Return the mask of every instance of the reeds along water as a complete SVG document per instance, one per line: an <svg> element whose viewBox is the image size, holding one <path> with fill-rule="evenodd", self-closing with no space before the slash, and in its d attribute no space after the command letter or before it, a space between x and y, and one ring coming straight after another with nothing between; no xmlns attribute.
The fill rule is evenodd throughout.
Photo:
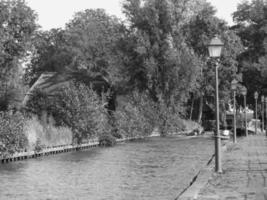
<svg viewBox="0 0 267 200"><path fill-rule="evenodd" d="M26 121L25 129L24 130L29 142L29 150L33 150L37 144L37 140L41 145L43 145L47 147L63 145L68 145L72 143L72 132L69 128L65 127L57 127L54 125L53 118L49 117L47 121L41 120L40 120L35 116L32 117L32 118Z"/></svg>

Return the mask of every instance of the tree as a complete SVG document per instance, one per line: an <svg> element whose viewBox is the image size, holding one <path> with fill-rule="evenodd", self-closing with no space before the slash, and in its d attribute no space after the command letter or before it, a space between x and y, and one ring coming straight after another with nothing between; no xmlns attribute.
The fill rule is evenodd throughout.
<svg viewBox="0 0 267 200"><path fill-rule="evenodd" d="M69 49L67 42L67 37L65 31L61 29L52 29L49 31L40 31L36 32L32 40L33 46L30 57L31 59L27 66L25 70L24 79L26 83L30 86L32 86L42 73L47 72L59 72L64 73L67 67L72 63L73 57Z"/></svg>
<svg viewBox="0 0 267 200"><path fill-rule="evenodd" d="M177 34L176 24L180 22L175 17L177 16L178 10L173 9L174 2L170 1L149 0L143 1L138 1L128 0L123 3L124 12L129 20L130 30L134 33L131 46L133 48L130 52L134 52L134 54L130 56L130 60L139 65L132 65L130 64L128 69L133 75L130 80L136 78L134 83L140 88L149 90L151 95L155 101L163 100L165 104L170 105L172 99L182 104L183 100L195 79L196 61L193 53L182 41L181 35Z"/></svg>
<svg viewBox="0 0 267 200"><path fill-rule="evenodd" d="M114 97L116 88L119 86L122 78L119 71L120 67L122 66L121 61L122 57L117 47L117 43L121 40L124 27L119 20L106 14L104 10L100 9L93 10L92 9L81 12L78 12L70 22L66 26L65 30L55 29L45 32L38 32L35 37L34 44L34 49L31 61L28 66L25 78L28 84L32 85L43 72L56 72L62 74L66 79L70 79L85 83L88 86L92 85L93 89L100 95L102 91L113 90L110 93L111 96L109 100L110 104L109 108L114 110Z"/></svg>
<svg viewBox="0 0 267 200"><path fill-rule="evenodd" d="M215 111L214 99L215 83L215 76L214 63L210 61L208 57L207 45L210 41L215 35L220 35L220 36L224 43L224 48L220 64L221 65L219 74L220 86L220 98L222 103L221 106L224 107L224 104L228 103L229 99L229 90L231 81L236 75L238 64L236 60L237 56L243 51L243 47L239 38L234 31L230 30L226 23L215 16L216 10L208 3L202 3L202 9L199 10L183 28L186 39L187 44L194 49L194 51L198 56L200 60L201 73L199 75L198 81L196 89L192 92L191 99L191 105L192 107L190 112L192 113L194 104L192 102L198 99L198 112L197 121L200 123L202 120L202 116L203 106L209 107L211 111Z"/></svg>
<svg viewBox="0 0 267 200"><path fill-rule="evenodd" d="M12 97L13 90L17 87L17 82L14 82L14 77L18 77L19 71L19 66L21 62L26 55L31 45L31 39L37 27L35 22L36 18L36 14L26 4L24 0L14 0L10 1L1 1L0 4L0 98L1 110L7 109L9 102Z"/></svg>
<svg viewBox="0 0 267 200"><path fill-rule="evenodd" d="M115 17L107 15L103 9L97 9L95 10L89 9L82 12L78 12L66 27L66 34L68 38L68 47L70 48L73 55L73 63L70 67L70 70L75 71L79 71L89 75L89 76L94 77L100 76L104 78L110 85L115 86L120 82L121 77L118 71L122 65L121 62L121 55L117 48L118 42L122 39L123 35L124 25Z"/></svg>
<svg viewBox="0 0 267 200"><path fill-rule="evenodd" d="M253 0L250 2L246 1L238 5L237 10L233 15L234 20L236 24L233 28L239 35L245 47L245 51L239 56L239 70L243 75L243 83L248 89L248 104L252 104L254 100L253 94L255 90L263 92L266 96L267 92L266 89L265 91L267 78L266 73L266 64L267 48L266 44L267 34L267 2L263 0Z"/></svg>
<svg viewBox="0 0 267 200"><path fill-rule="evenodd" d="M104 94L102 99L100 99L96 92L87 86L76 82L70 81L67 85L62 87L62 88L52 95L47 93L42 90L36 90L32 93L31 97L27 103L26 107L28 112L36 115L40 117L45 112L55 120L57 126L61 126L68 127L72 130L73 135L73 139L78 140L75 142L81 143L83 139L87 139L94 138L103 134L107 134L111 132L111 128L108 122L108 118L107 111L105 108L106 100Z"/></svg>
<svg viewBox="0 0 267 200"><path fill-rule="evenodd" d="M131 39L127 40L125 51L127 59L125 70L129 78L129 83L131 87L142 91L148 91L149 95L157 105L159 111L158 116L159 119L158 124L162 135L166 135L169 130L169 123L172 118L176 118L184 115L184 104L187 100L189 92L195 87L197 72L198 74L198 60L194 53L186 44L183 36L181 33L181 27L189 17L186 7L190 1L186 1L148 0L143 1L127 0L123 3L123 8L128 20L130 34L126 35Z"/></svg>

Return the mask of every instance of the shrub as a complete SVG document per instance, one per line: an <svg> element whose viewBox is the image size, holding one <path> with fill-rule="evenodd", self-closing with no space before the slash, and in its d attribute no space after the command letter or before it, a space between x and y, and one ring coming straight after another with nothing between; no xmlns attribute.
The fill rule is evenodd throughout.
<svg viewBox="0 0 267 200"><path fill-rule="evenodd" d="M54 111L53 115L57 123L61 125L70 127L74 135L74 139L76 139L79 144L84 138L88 139L102 134L111 132L111 128L108 121L108 114L106 108L105 110L106 101L104 93L102 99L90 88L83 84L77 84L71 83L69 88L64 88L57 96L53 109Z"/></svg>
<svg viewBox="0 0 267 200"><path fill-rule="evenodd" d="M40 116L43 111L46 111L48 115L52 115L55 121L57 126L63 126L68 127L72 130L74 143L82 143L83 140L98 136L104 133L111 132L111 127L108 122L108 115L107 111L105 107L106 103L106 95L102 93L102 99L90 88L84 84L71 82L68 86L63 88L56 94L52 98L48 96L48 94L43 93L40 91L36 91L31 99L27 105L29 111Z"/></svg>
<svg viewBox="0 0 267 200"><path fill-rule="evenodd" d="M26 108L26 113L27 113L31 114L29 116L32 114L37 115L40 119L43 112L44 111L51 111L51 109L53 106L53 102L47 93L39 89L37 89L33 91L30 97L30 99L27 103Z"/></svg>
<svg viewBox="0 0 267 200"><path fill-rule="evenodd" d="M111 136L113 135L108 134L104 134L100 136L99 137L99 144L100 146L104 146L108 147L113 146L116 144L116 140L115 137Z"/></svg>
<svg viewBox="0 0 267 200"><path fill-rule="evenodd" d="M25 123L25 128L24 132L28 139L29 143L29 149L34 150L36 146L38 138L40 144L47 147L49 146L53 146L66 145L72 144L72 131L67 127L61 127L63 126L56 127L52 122L51 118L48 123L42 123L36 116L32 116L31 119L27 119Z"/></svg>
<svg viewBox="0 0 267 200"><path fill-rule="evenodd" d="M25 118L24 117L21 113L17 112L18 113L13 114L9 112L1 112L0 115L0 152L5 155L6 154L12 154L18 151L24 150L27 147L28 143L27 137L25 135L23 131L24 127Z"/></svg>
<svg viewBox="0 0 267 200"><path fill-rule="evenodd" d="M180 114L175 105L172 104L168 106L162 101L160 100L158 104L157 105L158 127L159 125L160 132L162 136L167 136L165 135L176 133L180 131L184 130L185 127L183 122L180 117Z"/></svg>
<svg viewBox="0 0 267 200"><path fill-rule="evenodd" d="M116 138L119 139L123 138L123 135L120 134L118 130L116 131L112 131L111 135Z"/></svg>
<svg viewBox="0 0 267 200"><path fill-rule="evenodd" d="M163 101L155 102L145 94L142 94L135 92L131 96L127 97L128 101L121 109L116 111L115 116L117 123L117 127L120 134L130 137L150 135L155 127L158 127L162 136L183 130L184 126L183 122L180 117L180 113L176 110L174 105L167 106Z"/></svg>
<svg viewBox="0 0 267 200"><path fill-rule="evenodd" d="M42 145L41 140L38 138L35 145L34 150L34 151L39 152L41 152L44 147L44 145Z"/></svg>
<svg viewBox="0 0 267 200"><path fill-rule="evenodd" d="M118 133L127 137L143 136L150 135L153 130L156 121L155 116L155 111L154 104L146 95L142 94L134 93L133 95L128 97L129 101L123 105L123 107L115 112L116 125L117 127Z"/></svg>

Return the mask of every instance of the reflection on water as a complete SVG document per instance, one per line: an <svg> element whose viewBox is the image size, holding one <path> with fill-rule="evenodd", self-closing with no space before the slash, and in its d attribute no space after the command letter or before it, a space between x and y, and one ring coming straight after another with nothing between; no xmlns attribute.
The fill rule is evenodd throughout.
<svg viewBox="0 0 267 200"><path fill-rule="evenodd" d="M198 170L206 164L213 151L213 141L206 138L195 138L191 139L176 137L168 137L166 138L153 138L147 140L118 145L112 148L96 148L81 152L75 152L13 163L0 165L0 199L54 199L119 200L173 200L189 183Z"/></svg>

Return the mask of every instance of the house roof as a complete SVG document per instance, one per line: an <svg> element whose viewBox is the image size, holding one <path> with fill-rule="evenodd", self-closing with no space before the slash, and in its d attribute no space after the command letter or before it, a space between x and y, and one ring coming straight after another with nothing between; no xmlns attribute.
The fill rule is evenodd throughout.
<svg viewBox="0 0 267 200"><path fill-rule="evenodd" d="M69 85L71 78L65 75L54 72L46 72L42 74L41 74L39 78L37 80L32 86L27 93L24 98L22 105L25 106L30 99L34 91L38 89L50 95L54 95L58 90Z"/></svg>
<svg viewBox="0 0 267 200"><path fill-rule="evenodd" d="M71 80L77 80L86 84L87 85L91 85L94 90L98 92L100 92L104 89L110 88L109 87L108 80L107 80L103 77L100 75L90 77L89 75L82 73L64 73L50 72L46 72L40 75L40 76L35 83L34 83L25 96L22 105L24 108L30 99L34 91L38 89L50 95L55 95L58 91L64 87L68 87Z"/></svg>

